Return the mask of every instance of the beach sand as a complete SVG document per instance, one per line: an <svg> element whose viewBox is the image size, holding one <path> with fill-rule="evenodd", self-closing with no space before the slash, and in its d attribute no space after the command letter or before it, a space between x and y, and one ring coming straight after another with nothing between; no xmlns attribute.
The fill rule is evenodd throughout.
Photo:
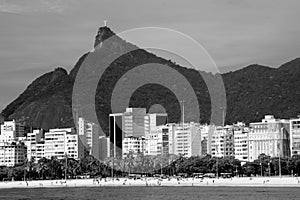
<svg viewBox="0 0 300 200"><path fill-rule="evenodd" d="M103 179L78 179L58 180L49 180L27 181L14 181L0 182L0 188L38 188L49 187L47 188L56 187L102 187L117 186L115 187L124 186L178 186L219 186L238 187L242 186L249 187L300 187L300 178L296 177L251 177L253 178L245 177L235 177L231 179L225 179L221 178L217 179L196 179L190 178L178 180L174 178L170 179L145 178L136 180L123 178L113 179L109 178Z"/></svg>
<svg viewBox="0 0 300 200"><path fill-rule="evenodd" d="M123 178L115 179L108 178L104 179L81 179L59 180L50 180L28 181L14 181L0 182L0 188L24 188L63 187L102 187L117 186L115 187L124 186L165 186L219 186L238 187L242 186L249 187L300 187L300 178L296 177L254 177L250 178L246 177L239 178L235 177L231 179L225 179L221 178L217 179L196 179L190 178L178 180L174 178L170 179L145 178L136 180Z"/></svg>

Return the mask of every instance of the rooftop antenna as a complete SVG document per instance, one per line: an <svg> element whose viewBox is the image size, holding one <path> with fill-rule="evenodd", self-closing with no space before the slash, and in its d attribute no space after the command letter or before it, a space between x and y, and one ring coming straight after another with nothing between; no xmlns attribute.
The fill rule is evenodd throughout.
<svg viewBox="0 0 300 200"><path fill-rule="evenodd" d="M104 26L107 27L107 20L104 20Z"/></svg>

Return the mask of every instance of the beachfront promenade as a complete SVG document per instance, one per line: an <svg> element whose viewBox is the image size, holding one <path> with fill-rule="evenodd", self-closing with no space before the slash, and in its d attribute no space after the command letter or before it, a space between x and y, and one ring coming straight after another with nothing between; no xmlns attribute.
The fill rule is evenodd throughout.
<svg viewBox="0 0 300 200"><path fill-rule="evenodd" d="M62 187L93 187L126 186L149 186L147 187L156 186L220 186L237 187L241 186L250 187L300 187L300 178L296 177L254 177L250 178L248 177L239 178L225 179L222 178L218 179L196 179L190 178L178 180L174 178L172 179L167 179L145 178L136 180L123 178L113 180L109 178L105 179L86 179L60 180L52 180L30 181L14 181L0 182L0 188L23 188Z"/></svg>

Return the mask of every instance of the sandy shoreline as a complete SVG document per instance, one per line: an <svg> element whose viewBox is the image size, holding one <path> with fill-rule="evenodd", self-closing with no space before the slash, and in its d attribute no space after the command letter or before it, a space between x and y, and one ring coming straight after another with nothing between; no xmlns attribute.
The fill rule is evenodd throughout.
<svg viewBox="0 0 300 200"><path fill-rule="evenodd" d="M153 178L146 178L139 180L128 179L122 178L113 180L109 178L100 180L88 179L75 179L64 181L66 180L52 180L24 181L20 181L0 182L0 189L11 188L45 188L68 187L105 187L134 186L216 186L221 187L225 186L232 187L300 187L300 178L294 177L254 177L250 179L249 177L243 177L243 178L221 179L195 179L191 178L179 180L175 179L166 179L160 180Z"/></svg>

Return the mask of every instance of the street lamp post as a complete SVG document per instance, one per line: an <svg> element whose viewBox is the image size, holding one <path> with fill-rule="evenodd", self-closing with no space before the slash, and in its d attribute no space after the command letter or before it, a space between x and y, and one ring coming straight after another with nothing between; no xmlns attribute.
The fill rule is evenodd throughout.
<svg viewBox="0 0 300 200"><path fill-rule="evenodd" d="M65 155L65 180L67 180L67 152Z"/></svg>
<svg viewBox="0 0 300 200"><path fill-rule="evenodd" d="M281 149L280 145L281 141L281 136L283 136L283 127L281 127L281 131L279 137L279 144L278 142L279 146L278 144L279 149L278 147L279 153L279 176L281 179Z"/></svg>
<svg viewBox="0 0 300 200"><path fill-rule="evenodd" d="M111 177L113 180L114 174L114 170L113 172L114 166L114 155L110 158L112 158L112 162L111 173ZM113 149L111 149L111 154L112 156Z"/></svg>
<svg viewBox="0 0 300 200"><path fill-rule="evenodd" d="M217 180L219 178L219 174L218 176L219 172L219 171L218 167L219 169L218 162L218 157L216 157L217 160L216 165L217 170L216 168L217 172Z"/></svg>
<svg viewBox="0 0 300 200"><path fill-rule="evenodd" d="M218 145L216 145L216 160L217 158L216 164L217 178L218 180L219 176L219 165L218 161L219 163L218 158Z"/></svg>
<svg viewBox="0 0 300 200"><path fill-rule="evenodd" d="M281 162L280 153L279 156L279 176L281 179Z"/></svg>
<svg viewBox="0 0 300 200"><path fill-rule="evenodd" d="M261 170L263 170L261 158L260 156L260 160L261 172L261 176L263 176L263 171Z"/></svg>
<svg viewBox="0 0 300 200"><path fill-rule="evenodd" d="M160 166L161 170L160 168L161 174L161 178L163 173L162 170L162 164L163 156L163 152L161 155L161 161Z"/></svg>
<svg viewBox="0 0 300 200"><path fill-rule="evenodd" d="M269 178L271 176L270 167L270 165L271 161L268 162L268 166Z"/></svg>

